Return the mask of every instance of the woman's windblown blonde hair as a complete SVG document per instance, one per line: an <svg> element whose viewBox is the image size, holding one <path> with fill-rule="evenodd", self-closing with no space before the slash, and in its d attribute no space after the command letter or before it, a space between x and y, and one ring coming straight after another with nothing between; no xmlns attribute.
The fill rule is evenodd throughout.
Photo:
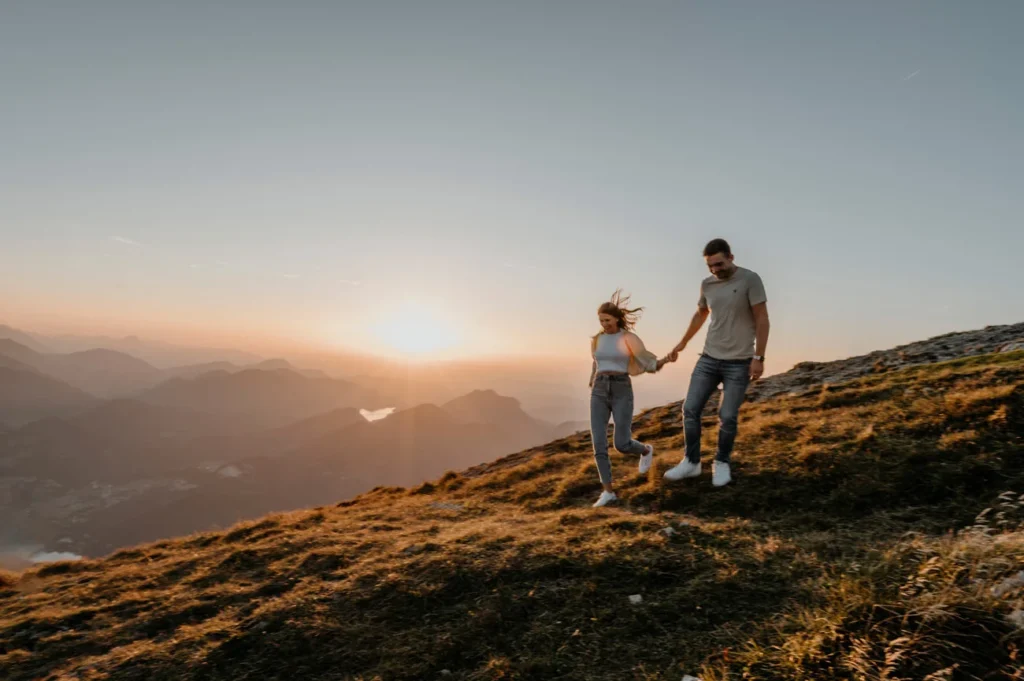
<svg viewBox="0 0 1024 681"><path fill-rule="evenodd" d="M640 307L631 309L628 307L630 302L630 296L617 289L613 294L610 300L602 304L598 309L598 314L607 314L614 317L618 320L618 326L621 331L632 331L634 327L641 317L644 308Z"/></svg>

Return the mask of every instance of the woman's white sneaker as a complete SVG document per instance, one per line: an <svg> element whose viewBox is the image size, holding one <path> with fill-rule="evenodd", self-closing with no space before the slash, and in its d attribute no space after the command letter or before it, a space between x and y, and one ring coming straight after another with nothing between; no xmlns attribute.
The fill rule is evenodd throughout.
<svg viewBox="0 0 1024 681"><path fill-rule="evenodd" d="M728 484L732 481L731 474L730 465L724 462L714 461L713 463L712 482L713 486L720 487Z"/></svg>
<svg viewBox="0 0 1024 681"><path fill-rule="evenodd" d="M687 478L700 476L702 470L701 463L692 463L684 458L679 464L664 473L664 478L670 480L675 481Z"/></svg>
<svg viewBox="0 0 1024 681"><path fill-rule="evenodd" d="M646 474L651 468L653 461L654 449L653 445L647 444L647 452L641 456L639 463L639 474Z"/></svg>
<svg viewBox="0 0 1024 681"><path fill-rule="evenodd" d="M617 500L617 495L613 492L603 491L598 499L593 505L594 508L602 507L608 504L613 501Z"/></svg>

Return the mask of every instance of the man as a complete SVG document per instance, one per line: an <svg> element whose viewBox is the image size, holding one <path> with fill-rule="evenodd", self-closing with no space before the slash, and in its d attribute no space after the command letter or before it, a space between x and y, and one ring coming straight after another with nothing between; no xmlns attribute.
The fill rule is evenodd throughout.
<svg viewBox="0 0 1024 681"><path fill-rule="evenodd" d="M701 415L710 397L721 383L723 388L719 411L718 445L713 465L712 482L714 486L723 486L731 482L730 459L737 431L738 415L749 382L762 377L769 330L769 323L764 286L759 276L751 270L736 266L730 245L724 239L714 239L706 245L703 254L712 276L702 281L698 307L684 336L667 357L673 362L703 325L710 313L711 321L703 351L693 371L684 405L685 455L681 463L665 472L665 479L674 480L699 476L701 472Z"/></svg>

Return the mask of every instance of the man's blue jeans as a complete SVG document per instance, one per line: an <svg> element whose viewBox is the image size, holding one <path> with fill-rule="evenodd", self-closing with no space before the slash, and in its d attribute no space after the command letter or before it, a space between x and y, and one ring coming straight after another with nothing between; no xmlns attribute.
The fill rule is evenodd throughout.
<svg viewBox="0 0 1024 681"><path fill-rule="evenodd" d="M737 431L738 416L750 378L750 360L719 360L702 354L693 370L686 398L683 404L686 459L694 464L701 461L701 415L709 399L719 385L724 385L720 403L718 444L715 459L725 463L729 463Z"/></svg>

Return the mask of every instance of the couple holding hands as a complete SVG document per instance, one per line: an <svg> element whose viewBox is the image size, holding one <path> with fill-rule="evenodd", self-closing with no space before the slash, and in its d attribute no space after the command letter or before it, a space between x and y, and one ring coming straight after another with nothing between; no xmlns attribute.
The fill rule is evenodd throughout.
<svg viewBox="0 0 1024 681"><path fill-rule="evenodd" d="M647 350L634 329L642 308L629 309L629 298L616 292L612 299L597 308L601 331L591 339L593 363L590 382L591 433L595 459L603 490L593 507L601 507L616 500L608 451L607 425L610 417L614 422L614 446L620 453L639 455L639 473L646 474L653 464L654 447L632 439L631 430L634 402L631 376L659 371L668 363L673 362L710 316L711 320L704 348L694 368L683 407L685 440L685 455L680 463L667 471L664 477L672 481L701 476L701 414L711 396L720 384L724 387L719 409L718 443L713 465L712 482L715 487L731 482L730 459L737 431L738 415L749 382L760 378L764 371L764 358L769 332L769 324L764 286L756 272L735 265L730 245L722 238L707 243L703 255L711 275L702 281L697 308L682 339L666 356L660 359Z"/></svg>

